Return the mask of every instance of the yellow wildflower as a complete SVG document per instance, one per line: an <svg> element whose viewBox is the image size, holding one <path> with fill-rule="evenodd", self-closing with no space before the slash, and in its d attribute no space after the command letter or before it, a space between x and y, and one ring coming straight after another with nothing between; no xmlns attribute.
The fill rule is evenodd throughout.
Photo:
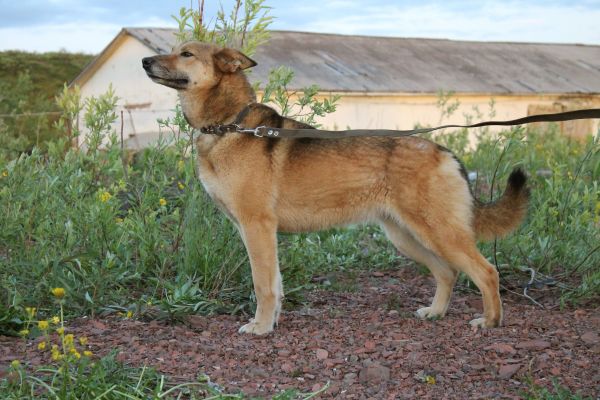
<svg viewBox="0 0 600 400"><path fill-rule="evenodd" d="M76 359L80 359L81 358L81 354L78 352L76 351L72 354L74 355Z"/></svg>
<svg viewBox="0 0 600 400"><path fill-rule="evenodd" d="M66 346L71 346L73 344L74 340L74 335L72 334L66 334L64 338L64 342Z"/></svg>
<svg viewBox="0 0 600 400"><path fill-rule="evenodd" d="M36 313L36 308L34 307L27 307L25 308L26 312L30 318L34 318L33 317Z"/></svg>
<svg viewBox="0 0 600 400"><path fill-rule="evenodd" d="M94 354L90 351L87 350L83 352L83 355L87 357L90 357Z"/></svg>
<svg viewBox="0 0 600 400"><path fill-rule="evenodd" d="M52 294L57 298L63 298L65 295L65 289L60 287L55 288L51 289Z"/></svg>
<svg viewBox="0 0 600 400"><path fill-rule="evenodd" d="M20 331L19 330L19 335L22 337L26 337L29 333L30 331L28 329L24 329Z"/></svg>
<svg viewBox="0 0 600 400"><path fill-rule="evenodd" d="M122 223L124 221L123 218L117 217L116 219L115 217L115 222L118 224Z"/></svg>
<svg viewBox="0 0 600 400"><path fill-rule="evenodd" d="M53 350L51 355L52 359L52 360L57 361L62 359L63 358L63 354L62 354L57 350Z"/></svg>
<svg viewBox="0 0 600 400"><path fill-rule="evenodd" d="M132 318L133 314L133 312L131 311L127 311L126 318Z"/></svg>
<svg viewBox="0 0 600 400"><path fill-rule="evenodd" d="M64 327L58 327L60 328L56 329L56 332L60 335L62 336L63 335L65 331Z"/></svg>
<svg viewBox="0 0 600 400"><path fill-rule="evenodd" d="M112 198L112 196L109 192L105 191L99 195L99 197L101 202L106 202Z"/></svg>
<svg viewBox="0 0 600 400"><path fill-rule="evenodd" d="M435 377L428 375L426 376L425 377L425 382L428 384L432 384L432 385L436 383Z"/></svg>
<svg viewBox="0 0 600 400"><path fill-rule="evenodd" d="M51 322L56 325L60 322L60 318L58 316L54 316L51 318Z"/></svg>
<svg viewBox="0 0 600 400"><path fill-rule="evenodd" d="M37 349L42 351L46 349L46 342L40 342L37 347L39 348Z"/></svg>
<svg viewBox="0 0 600 400"><path fill-rule="evenodd" d="M84 336L85 337L80 337L79 339L79 343L84 346L88 343L88 338Z"/></svg>
<svg viewBox="0 0 600 400"><path fill-rule="evenodd" d="M38 327L39 329L44 331L48 329L49 327L49 322L46 320L41 320L39 321L38 322Z"/></svg>
<svg viewBox="0 0 600 400"><path fill-rule="evenodd" d="M181 191L182 190L186 187L185 186L182 182L178 182L178 187Z"/></svg>
<svg viewBox="0 0 600 400"><path fill-rule="evenodd" d="M8 175L8 170L7 172L6 170L2 172L2 176L5 177L9 176Z"/></svg>
<svg viewBox="0 0 600 400"><path fill-rule="evenodd" d="M11 363L11 367L15 368L15 369L20 367L20 361L18 360L13 360Z"/></svg>
<svg viewBox="0 0 600 400"><path fill-rule="evenodd" d="M164 206L168 203L167 202L164 198L160 198L162 199L159 199L159 204L160 206Z"/></svg>

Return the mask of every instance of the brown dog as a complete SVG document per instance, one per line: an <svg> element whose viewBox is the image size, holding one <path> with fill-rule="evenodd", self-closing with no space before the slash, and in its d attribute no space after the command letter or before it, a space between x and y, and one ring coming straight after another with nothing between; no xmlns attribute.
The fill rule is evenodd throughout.
<svg viewBox="0 0 600 400"><path fill-rule="evenodd" d="M437 286L431 306L419 309L417 313L420 318L442 317L446 312L458 271L464 271L479 288L483 296L484 316L471 321L472 326L493 327L501 324L502 312L497 271L477 250L476 239L489 239L509 233L520 224L526 213L528 198L525 174L519 170L511 172L505 194L493 204L482 204L473 198L462 165L447 149L418 137L392 138L300 139L259 138L247 134L229 133L222 136L202 135L197 139L198 165L201 181L211 197L237 226L249 255L257 303L256 317L240 328L240 332L263 334L270 332L278 319L283 293L277 254L276 231L297 232L318 230L351 223L378 222L400 252L427 266L435 278ZM281 116L274 110L256 102L255 94L243 71L257 64L237 50L196 42L189 42L176 47L171 54L144 58L143 66L152 81L177 89L185 116L193 128L235 123L248 128L263 126L286 128L307 128L305 124Z"/></svg>

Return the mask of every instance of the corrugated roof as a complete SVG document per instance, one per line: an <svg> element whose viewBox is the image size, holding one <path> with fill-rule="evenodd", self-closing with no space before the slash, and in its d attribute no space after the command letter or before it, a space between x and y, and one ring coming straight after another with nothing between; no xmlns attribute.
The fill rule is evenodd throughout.
<svg viewBox="0 0 600 400"><path fill-rule="evenodd" d="M386 92L433 93L440 90L467 93L600 93L600 46L592 45L458 41L453 40L358 36L279 31L273 31L270 41L261 47L253 57L258 63L251 75L252 80L266 82L270 69L282 65L290 66L295 71L294 88L317 84L323 91L346 92ZM174 29L148 28L128 28L124 30L158 53L168 53L175 43Z"/></svg>

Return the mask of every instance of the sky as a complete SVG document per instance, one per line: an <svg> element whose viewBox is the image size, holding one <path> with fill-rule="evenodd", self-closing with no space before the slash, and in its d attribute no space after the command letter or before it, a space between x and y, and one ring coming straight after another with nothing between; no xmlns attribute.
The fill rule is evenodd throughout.
<svg viewBox="0 0 600 400"><path fill-rule="evenodd" d="M442 1L373 0L369 1L347 0L265 0L275 18L271 29L348 34L453 39L459 40L572 43L600 44L600 0L534 0L476 1L472 0ZM15 49L40 52L64 50L98 54L123 27L177 27L171 15L178 14L180 7L199 6L197 0L0 0L0 50ZM220 1L205 0L206 17L214 18ZM225 11L231 9L233 0L222 0Z"/></svg>

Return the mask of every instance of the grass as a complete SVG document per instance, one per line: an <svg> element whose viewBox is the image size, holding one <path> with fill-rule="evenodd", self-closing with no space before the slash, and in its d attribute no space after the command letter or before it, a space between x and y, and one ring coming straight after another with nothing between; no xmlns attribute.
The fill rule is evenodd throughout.
<svg viewBox="0 0 600 400"><path fill-rule="evenodd" d="M217 400L234 399L243 400L249 398L242 393L229 393L218 385L211 382L209 377L205 375L199 376L196 381L178 383L148 367L130 367L116 361L116 352L96 360L87 358L82 361L72 361L66 364L46 366L30 371L18 362L12 362L7 379L0 380L0 392L5 400L59 399L63 400L120 399L138 400L147 399L193 399ZM270 398L274 400L287 400L310 399L327 390L328 384L315 393L303 393L299 390L289 389L276 394Z"/></svg>
<svg viewBox="0 0 600 400"><path fill-rule="evenodd" d="M550 389L536 385L530 382L527 392L523 393L523 398L527 400L592 400L592 397L585 397L577 393L573 393L570 389L560 385L555 381L553 381L552 388Z"/></svg>
<svg viewBox="0 0 600 400"><path fill-rule="evenodd" d="M50 288L59 286L67 289L73 296L65 311L70 315L91 315L125 310L140 315L176 319L191 313L252 312L254 301L247 257L235 228L212 204L198 182L186 138L170 144L163 143L137 154L124 168L123 157L116 135L108 126L114 117L114 95L108 93L105 97L89 102L83 119L92 130L86 151L63 150L64 144L51 145L47 154L36 150L0 165L0 212L5 216L0 222L0 332L9 333L17 329L25 306L35 306L42 312L50 297ZM530 211L526 221L516 233L502 240L482 245L483 253L498 265L503 275L527 282L532 269L540 282L551 276L553 282L562 284L564 302L596 298L600 290L600 252L597 247L600 242L600 157L598 137L582 142L570 140L554 131L536 132L517 127L494 136L483 130L476 148L468 150L463 145L466 132L460 131L435 138L456 152L470 170L479 173L473 190L486 201L499 195L511 169L519 165L531 174L532 197ZM381 269L398 267L403 262L378 227L368 226L297 235L280 235L280 261L289 300L293 303L302 300L302 290L310 286L311 276L364 268Z"/></svg>
<svg viewBox="0 0 600 400"><path fill-rule="evenodd" d="M69 301L63 304L66 317L122 312L135 317L177 320L190 314L251 313L255 305L247 257L235 228L213 205L198 182L182 118L164 122L181 137L173 143L162 142L135 155L123 154L110 123L114 118L115 97L111 92L83 104L83 120L91 132L84 150L66 149L66 138L49 142L45 152L38 148L12 159L0 158L0 284L0 334L17 334L28 325L28 310L35 306L38 318L51 318L54 306L52 288L61 287L69 293ZM516 127L496 135L480 130L478 143L473 149L465 146L467 131L446 133L433 139L452 149L479 178L473 183L474 192L486 201L499 195L511 169L517 165L529 172L532 195L530 211L524 225L510 237L480 246L485 256L498 265L505 281L528 282L533 271L536 283L560 285L563 302L593 301L600 294L600 186L600 144L598 135L583 142L571 140L552 130L542 132ZM366 226L317 233L279 236L280 259L288 304L302 302L304 291L312 287L311 276L333 276L341 271L351 276L361 269L397 268L403 263L378 227ZM107 390L129 393L133 398L164 393L173 387L164 384L166 378L148 369L127 369L109 357L73 370L73 385L82 385L79 397L91 387L97 395ZM40 391L51 397L51 389L65 380L58 367L46 367L30 375L15 365L12 379L1 381L2 388L18 398L29 398ZM339 290L353 290L352 280L332 283ZM65 124L59 119L55 135L64 137ZM80 110L66 109L67 116ZM67 107L77 102L61 101ZM395 309L395 299L387 307Z"/></svg>
<svg viewBox="0 0 600 400"><path fill-rule="evenodd" d="M17 51L2 51L0 54L0 84L4 84L14 86L18 81L18 73L27 71L31 79L33 86L33 90L30 94L31 97L37 96L45 99L51 102L51 108L54 112L59 110L54 103L54 97L58 95L64 83L72 81L81 71L85 65L89 63L95 56L90 54L59 52L53 52L41 53Z"/></svg>
<svg viewBox="0 0 600 400"><path fill-rule="evenodd" d="M62 52L42 53L34 53L18 51L5 51L0 53L0 122L0 158L13 158L22 152L29 152L35 147L46 149L48 142L56 139L57 134L65 134L52 128L58 119L60 110L55 101L55 97L59 94L64 84L73 80L86 64L92 60L92 55Z"/></svg>

